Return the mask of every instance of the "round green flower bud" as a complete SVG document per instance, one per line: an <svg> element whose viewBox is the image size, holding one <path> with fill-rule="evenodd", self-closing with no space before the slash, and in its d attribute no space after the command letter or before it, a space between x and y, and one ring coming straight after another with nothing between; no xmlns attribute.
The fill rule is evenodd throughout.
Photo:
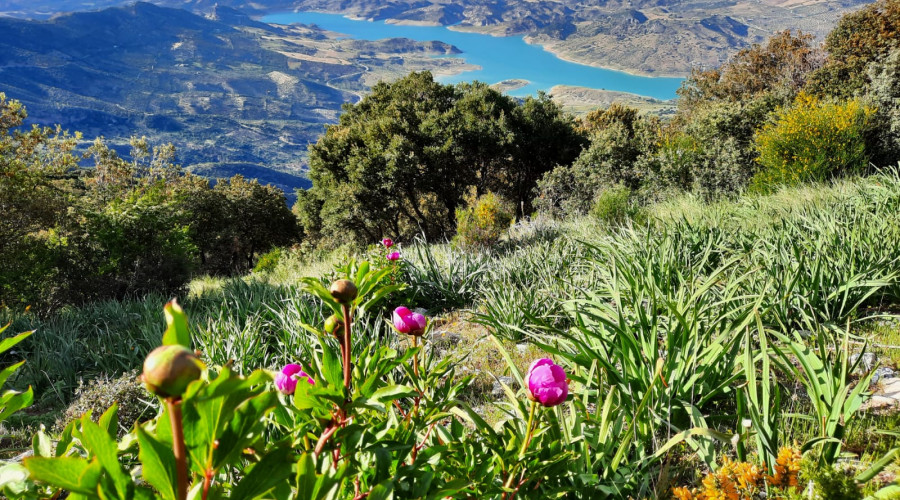
<svg viewBox="0 0 900 500"><path fill-rule="evenodd" d="M149 391L161 397L176 397L181 396L191 382L200 378L203 364L192 351L181 345L164 345L153 350L144 361L142 379Z"/></svg>
<svg viewBox="0 0 900 500"><path fill-rule="evenodd" d="M324 325L324 329L327 334L335 334L342 325L342 322L336 315L332 315L326 320Z"/></svg>
<svg viewBox="0 0 900 500"><path fill-rule="evenodd" d="M355 285L352 281L344 279L335 281L331 286L330 291L331 295L341 304L349 304L357 297L358 291Z"/></svg>

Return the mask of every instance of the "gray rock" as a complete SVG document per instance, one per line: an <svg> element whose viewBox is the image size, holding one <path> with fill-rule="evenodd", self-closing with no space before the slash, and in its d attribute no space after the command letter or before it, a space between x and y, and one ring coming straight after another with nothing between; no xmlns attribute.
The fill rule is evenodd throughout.
<svg viewBox="0 0 900 500"><path fill-rule="evenodd" d="M429 343L432 343L437 346L442 347L451 347L455 346L461 342L462 336L457 333L444 330L440 330L438 331L434 331L430 334Z"/></svg>
<svg viewBox="0 0 900 500"><path fill-rule="evenodd" d="M895 371L889 367L881 367L876 369L872 379L872 384L876 384L880 381L895 377Z"/></svg>
<svg viewBox="0 0 900 500"><path fill-rule="evenodd" d="M851 364L856 363L861 355L861 360L854 373L865 373L873 369L877 360L875 354L871 352L861 353L856 353L851 355L849 360Z"/></svg>
<svg viewBox="0 0 900 500"><path fill-rule="evenodd" d="M527 351L529 347L527 343L519 343L515 345L518 352L523 354Z"/></svg>
<svg viewBox="0 0 900 500"><path fill-rule="evenodd" d="M504 392L502 384L512 387L513 381L512 377L506 376L499 376L494 383L490 394L494 397L498 397L503 396Z"/></svg>

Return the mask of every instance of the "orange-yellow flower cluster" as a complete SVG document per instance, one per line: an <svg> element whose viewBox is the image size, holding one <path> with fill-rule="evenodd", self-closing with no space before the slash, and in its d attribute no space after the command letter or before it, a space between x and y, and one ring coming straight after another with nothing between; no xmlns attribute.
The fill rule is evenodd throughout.
<svg viewBox="0 0 900 500"><path fill-rule="evenodd" d="M800 452L788 447L783 447L779 451L775 467L775 476L766 475L761 467L745 462L736 462L724 457L722 465L716 472L711 472L704 477L700 488L675 487L672 491L672 497L678 500L750 500L758 497L758 493L767 486L775 486L783 488L797 487L801 456Z"/></svg>
<svg viewBox="0 0 900 500"><path fill-rule="evenodd" d="M774 469L775 469L775 476L767 476L766 480L770 485L784 488L797 486L800 468L800 464L802 457L799 451L788 447L782 447L779 451Z"/></svg>

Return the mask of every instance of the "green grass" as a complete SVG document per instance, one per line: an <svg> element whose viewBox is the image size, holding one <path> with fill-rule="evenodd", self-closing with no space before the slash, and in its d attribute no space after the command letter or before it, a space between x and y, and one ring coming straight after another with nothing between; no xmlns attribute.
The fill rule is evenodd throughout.
<svg viewBox="0 0 900 500"><path fill-rule="evenodd" d="M890 170L878 175L707 204L689 194L649 207L640 222L611 226L586 218L561 222L539 218L518 223L492 250L466 251L445 243L403 242L404 263L400 277L410 285L407 293L392 297L389 307L401 302L444 318L443 328L460 330L464 337L451 355L467 357L466 366L480 374L468 399L484 406L490 420L503 416L489 405L493 376L510 373L505 359L486 335L500 336L520 371L543 350L566 360L578 378L599 367L606 373L599 382L583 382L599 392L591 403L600 406L613 388L621 415L648 414L635 433L638 448L654 449L677 428L704 425L731 433L735 425L733 392L728 390L748 328L756 332L756 314L766 332L789 335L801 330L820 332L850 327L856 347L868 340L884 365L899 366L900 350L885 346L900 345L900 325L884 319L900 307L900 173ZM191 320L197 346L214 364L230 361L242 372L305 358L310 338L299 325L321 323L325 315L320 302L299 290L300 277L330 277L351 252L342 248L331 252L286 251L271 271L237 279L197 278L180 299ZM13 321L12 331L37 330L14 356L28 361L12 385L34 385L38 407L56 412L69 402L80 380L114 376L136 368L162 334L162 306L169 297L152 296L65 309L49 317L0 310L0 322ZM844 449L869 462L897 444L891 436L869 439L874 428L893 429L900 425L896 415L863 414L848 425ZM802 442L814 434L814 426L788 418L781 440ZM809 413L803 399L787 391L783 411ZM652 367L658 357L668 360L661 371L670 386L654 383ZM385 334L383 321L375 315L363 327L376 338ZM669 429L651 415L670 415ZM645 393L654 394L647 406L639 405ZM520 350L514 343L532 342Z"/></svg>

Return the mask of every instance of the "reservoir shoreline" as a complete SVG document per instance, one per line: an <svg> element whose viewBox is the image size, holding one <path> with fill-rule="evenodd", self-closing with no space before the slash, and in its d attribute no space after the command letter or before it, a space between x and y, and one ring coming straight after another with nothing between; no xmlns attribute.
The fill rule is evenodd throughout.
<svg viewBox="0 0 900 500"><path fill-rule="evenodd" d="M377 40L391 38L406 38L422 41L438 40L455 46L463 53L456 56L475 66L480 66L482 70L472 70L441 78L444 83L478 80L493 84L506 80L528 80L530 84L508 93L514 96L534 95L538 91L547 91L558 85L622 92L664 100L675 99L677 89L683 80L681 76L648 75L636 72L595 65L570 59L549 49L546 45L522 36L504 36L500 34L467 29L463 27L392 22L388 20L373 21L335 13L304 11L265 14L259 20L266 23L283 25L296 24L314 24L325 30L343 34L355 39Z"/></svg>

